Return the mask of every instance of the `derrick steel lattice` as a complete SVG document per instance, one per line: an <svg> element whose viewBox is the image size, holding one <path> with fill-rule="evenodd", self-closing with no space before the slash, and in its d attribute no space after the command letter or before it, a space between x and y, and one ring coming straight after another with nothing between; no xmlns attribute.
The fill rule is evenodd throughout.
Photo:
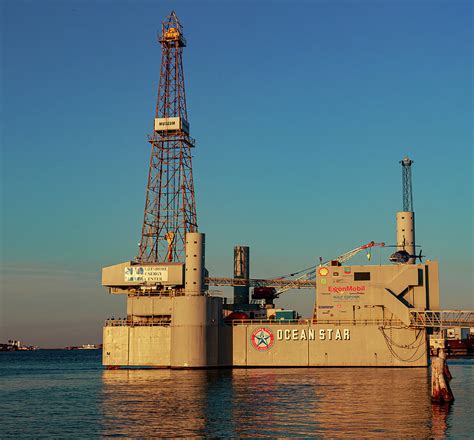
<svg viewBox="0 0 474 440"><path fill-rule="evenodd" d="M141 239L137 261L142 263L157 262L178 262L184 260L186 232L197 232L197 221L192 166L191 148L195 146L194 140L190 137L186 103L182 54L186 41L183 36L181 24L174 11L163 21L161 32L158 36L158 40L162 47L162 53L159 84L153 132L148 138L152 147L151 154Z"/></svg>
<svg viewBox="0 0 474 440"><path fill-rule="evenodd" d="M413 207L412 184L412 179L411 166L414 162L406 156L400 163L402 166L402 179L403 201L403 212L413 212Z"/></svg>

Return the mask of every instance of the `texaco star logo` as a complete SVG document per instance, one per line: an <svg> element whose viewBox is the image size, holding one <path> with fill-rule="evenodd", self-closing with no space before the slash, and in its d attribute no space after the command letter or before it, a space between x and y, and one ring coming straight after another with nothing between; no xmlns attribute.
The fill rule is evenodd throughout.
<svg viewBox="0 0 474 440"><path fill-rule="evenodd" d="M268 350L273 346L274 342L274 336L272 331L268 328L262 327L263 328L258 328L253 331L251 335L251 341L254 348L259 351L263 351Z"/></svg>

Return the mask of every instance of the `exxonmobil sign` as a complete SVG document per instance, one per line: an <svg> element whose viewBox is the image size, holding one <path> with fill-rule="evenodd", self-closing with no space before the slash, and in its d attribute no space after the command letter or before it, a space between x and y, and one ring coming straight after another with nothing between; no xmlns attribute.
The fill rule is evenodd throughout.
<svg viewBox="0 0 474 440"><path fill-rule="evenodd" d="M328 290L331 293L352 292L353 293L365 293L366 289L366 286L354 286L351 285L347 286L343 286L339 287L329 286Z"/></svg>

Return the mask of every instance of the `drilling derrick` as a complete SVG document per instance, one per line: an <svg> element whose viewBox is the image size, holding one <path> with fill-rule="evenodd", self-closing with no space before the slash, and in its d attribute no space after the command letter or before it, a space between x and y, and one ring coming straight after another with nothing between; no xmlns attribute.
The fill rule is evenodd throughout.
<svg viewBox="0 0 474 440"><path fill-rule="evenodd" d="M184 261L186 237L187 232L197 232L197 222L193 178L191 148L195 145L194 140L190 137L186 103L182 57L182 52L186 44L179 20L174 11L164 20L158 40L162 48L162 55L156 109L152 134L147 137L152 145L141 239L137 261L141 263L174 262Z"/></svg>

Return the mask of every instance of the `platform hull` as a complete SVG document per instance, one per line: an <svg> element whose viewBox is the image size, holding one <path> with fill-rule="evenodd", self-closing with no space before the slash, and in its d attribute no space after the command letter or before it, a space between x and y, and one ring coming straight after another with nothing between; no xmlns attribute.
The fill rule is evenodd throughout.
<svg viewBox="0 0 474 440"><path fill-rule="evenodd" d="M103 330L103 365L119 367L121 366L148 367L169 367L171 360L171 328L168 326L106 326Z"/></svg>
<svg viewBox="0 0 474 440"><path fill-rule="evenodd" d="M406 328L384 327L373 325L291 324L269 323L250 323L218 327L218 362L209 363L208 367L344 367L425 367L428 363L426 330ZM181 350L180 346L172 344L171 327L150 326L124 327L104 327L104 338L103 362L106 367L142 367L171 368L172 353ZM206 346L205 337L203 332L203 342Z"/></svg>
<svg viewBox="0 0 474 440"><path fill-rule="evenodd" d="M233 354L232 365L250 367L276 366L281 367L307 366L322 367L384 367L395 366L400 367L427 366L427 350L426 334L424 330L386 328L382 329L375 325L347 325L341 326L324 324L308 325L270 325L249 325L233 326ZM264 343L259 345L259 330L273 335L273 345L267 349Z"/></svg>

